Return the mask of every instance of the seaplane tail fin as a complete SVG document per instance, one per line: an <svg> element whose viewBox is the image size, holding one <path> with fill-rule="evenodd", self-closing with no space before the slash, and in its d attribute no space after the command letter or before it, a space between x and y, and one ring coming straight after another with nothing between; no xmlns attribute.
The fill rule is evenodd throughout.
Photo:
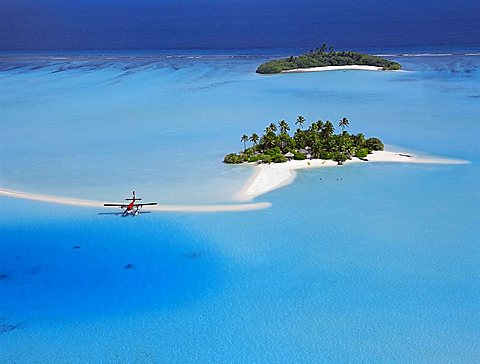
<svg viewBox="0 0 480 364"><path fill-rule="evenodd" d="M129 201L138 201L143 199L140 198L136 198L136 195L134 190L133 193L133 198L128 198L124 200Z"/></svg>

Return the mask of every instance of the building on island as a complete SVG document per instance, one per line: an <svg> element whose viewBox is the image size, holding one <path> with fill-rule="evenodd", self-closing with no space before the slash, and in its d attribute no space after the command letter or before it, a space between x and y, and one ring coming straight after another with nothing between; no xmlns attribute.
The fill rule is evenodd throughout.
<svg viewBox="0 0 480 364"><path fill-rule="evenodd" d="M289 152L288 151L285 155L285 156L289 162L290 161L293 159L294 155L293 153Z"/></svg>

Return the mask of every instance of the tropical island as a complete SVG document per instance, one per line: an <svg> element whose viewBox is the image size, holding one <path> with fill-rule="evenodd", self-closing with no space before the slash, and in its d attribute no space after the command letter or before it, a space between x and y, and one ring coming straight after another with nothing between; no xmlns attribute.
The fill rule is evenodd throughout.
<svg viewBox="0 0 480 364"><path fill-rule="evenodd" d="M306 122L304 116L298 116L295 123L298 127L293 136L289 135L290 127L286 120L281 120L278 124L272 123L266 127L264 134L260 136L255 132L249 136L245 134L239 139L243 144L243 151L239 153L229 153L224 158L224 162L228 164L237 164L247 162L268 163L282 163L292 160L319 159L336 161L338 165L354 157L364 160L373 151L380 151L384 149L384 143L379 139L374 137L370 138L365 138L364 134L349 134L345 129L349 127L349 122L348 118L342 118L338 124L342 130L341 134L335 134L334 125L328 120L324 122L320 120L312 123L307 129L303 129ZM247 148L247 142L254 144Z"/></svg>
<svg viewBox="0 0 480 364"><path fill-rule="evenodd" d="M343 67L348 68L348 66L371 67L381 70L399 70L403 67L399 63L377 56L350 51L335 51L333 47L327 49L327 45L323 44L322 46L298 56L292 56L288 58L272 60L262 64L257 68L256 72L262 74L272 74L296 71L326 67Z"/></svg>

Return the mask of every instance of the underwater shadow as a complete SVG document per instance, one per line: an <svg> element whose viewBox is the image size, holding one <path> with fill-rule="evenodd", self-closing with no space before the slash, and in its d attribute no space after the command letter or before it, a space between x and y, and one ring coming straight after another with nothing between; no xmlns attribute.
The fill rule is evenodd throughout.
<svg viewBox="0 0 480 364"><path fill-rule="evenodd" d="M224 269L218 254L207 241L185 230L177 229L159 216L149 215L149 222L139 218L121 219L113 216L86 222L77 221L65 224L45 224L3 229L8 239L0 243L0 295L2 299L0 315L7 317L12 313L21 321L26 317L74 318L85 317L92 318L130 312L167 309L190 302L204 299L205 295L220 288Z"/></svg>

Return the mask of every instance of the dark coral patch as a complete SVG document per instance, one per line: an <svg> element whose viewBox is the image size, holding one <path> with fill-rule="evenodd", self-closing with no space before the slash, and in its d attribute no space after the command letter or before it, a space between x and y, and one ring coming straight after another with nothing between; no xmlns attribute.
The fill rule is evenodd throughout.
<svg viewBox="0 0 480 364"><path fill-rule="evenodd" d="M185 257L191 259L199 259L202 255L202 253L200 252L189 252L191 253L186 253L182 255Z"/></svg>
<svg viewBox="0 0 480 364"><path fill-rule="evenodd" d="M0 324L0 334L3 333L7 333L15 330L21 327L21 325L19 324Z"/></svg>

